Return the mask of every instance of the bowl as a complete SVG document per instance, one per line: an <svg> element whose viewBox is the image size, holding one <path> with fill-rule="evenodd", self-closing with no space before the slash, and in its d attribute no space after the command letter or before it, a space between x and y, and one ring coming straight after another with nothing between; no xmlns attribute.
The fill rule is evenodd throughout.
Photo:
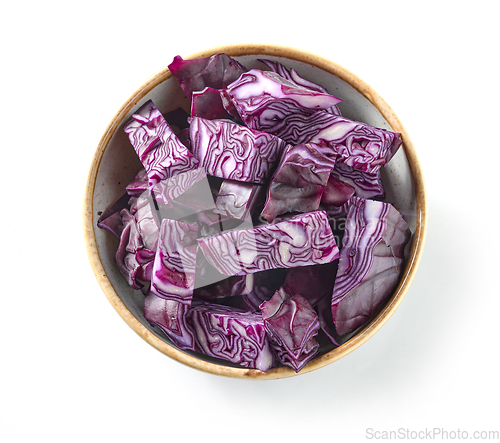
<svg viewBox="0 0 500 443"><path fill-rule="evenodd" d="M127 324L148 343L161 352L183 364L213 374L230 377L252 379L275 379L296 376L296 372L288 367L278 367L265 372L246 368L191 352L182 351L173 346L162 332L150 325L143 315L143 293L130 288L120 273L115 261L115 254L118 243L117 239L107 231L97 228L96 224L100 214L123 194L125 186L133 179L140 168L141 164L122 127L136 109L148 100L152 100L163 114L181 106L189 111L189 103L170 70L166 68L151 77L125 102L112 119L101 139L91 163L85 190L83 214L85 242L90 263L99 284L111 304ZM426 197L421 169L415 150L407 132L394 112L372 88L352 73L334 62L305 51L283 46L256 44L246 44L216 47L183 58L188 59L208 57L218 53L224 53L235 58L248 68L261 67L258 58L265 58L277 61L297 71L303 77L326 87L330 93L344 100L339 106L345 117L400 133L404 144L384 170L382 177L386 192L386 200L394 205L403 215L408 223L412 233L409 256L398 286L385 304L372 319L353 336L339 347L322 353L308 363L298 374L303 374L323 367L334 362L356 349L373 336L395 311L405 296L415 275L422 254L426 230Z"/></svg>

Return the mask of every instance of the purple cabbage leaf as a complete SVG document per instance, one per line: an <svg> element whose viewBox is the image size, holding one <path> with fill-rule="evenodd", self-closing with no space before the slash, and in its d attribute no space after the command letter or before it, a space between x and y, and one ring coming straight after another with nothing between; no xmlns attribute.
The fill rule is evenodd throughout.
<svg viewBox="0 0 500 443"><path fill-rule="evenodd" d="M195 333L196 349L200 351L206 355L226 360L248 368L252 368L266 371L275 365L275 357L268 340L261 313L248 312L231 307L207 302L199 302L188 310L188 320Z"/></svg>
<svg viewBox="0 0 500 443"><path fill-rule="evenodd" d="M289 269L285 279L282 285L282 289L287 293L292 295L299 294L305 298L314 307L318 301L327 295L331 296L338 265L338 259L332 262L320 265L304 266Z"/></svg>
<svg viewBox="0 0 500 443"><path fill-rule="evenodd" d="M207 285L201 285L198 279L195 280L195 287L193 297L205 300L215 300L242 295L242 294L248 292L247 285L248 276L244 275L240 276L223 276L221 280Z"/></svg>
<svg viewBox="0 0 500 443"><path fill-rule="evenodd" d="M332 317L338 334L342 335L352 332L372 316L397 286L404 261L404 249L410 239L411 234L407 224L399 212L390 204L377 201L352 197L347 216L343 246L341 250L337 275L335 280L331 303Z"/></svg>
<svg viewBox="0 0 500 443"><path fill-rule="evenodd" d="M380 174L380 169L372 173L367 172L351 167L345 163L337 162L332 172L332 176L347 185L353 187L354 193L357 197L368 199L369 198L373 199L375 198L379 199L385 197L385 192Z"/></svg>
<svg viewBox="0 0 500 443"><path fill-rule="evenodd" d="M319 345L326 345L330 347L332 343L336 347L348 340L349 335L342 337L339 336L335 329L332 317L331 300L331 292L320 299L315 306L315 309L318 315L320 326L320 331L318 335L318 341L320 340L323 342ZM322 341L322 337L326 337Z"/></svg>
<svg viewBox="0 0 500 443"><path fill-rule="evenodd" d="M193 92L197 91L201 91L207 87L215 89L222 89L239 78L241 74L248 71L241 63L225 54L217 54L207 58L187 60L183 60L181 56L176 56L168 67L179 83L186 96L190 99Z"/></svg>
<svg viewBox="0 0 500 443"><path fill-rule="evenodd" d="M268 189L266 204L261 214L264 219L271 223L279 215L289 212L309 212L318 210L322 194L335 163L335 155L332 149L314 144L304 144L295 146L288 145L275 171Z"/></svg>
<svg viewBox="0 0 500 443"><path fill-rule="evenodd" d="M115 256L118 267L128 284L135 289L142 289L146 283L150 282L151 274L151 267L154 257L154 249L149 249L145 247L137 221L133 214L127 209L123 209L120 213L123 228L121 233L118 247ZM154 234L151 233L150 229L147 229L149 241L154 239ZM155 243L152 248L157 248ZM150 223L154 223L153 219Z"/></svg>
<svg viewBox="0 0 500 443"><path fill-rule="evenodd" d="M220 119L234 120L233 116L228 112L224 106L224 102L220 90L207 87L201 91L194 92L192 96L191 107L191 117L197 117L204 118L209 120Z"/></svg>
<svg viewBox="0 0 500 443"><path fill-rule="evenodd" d="M285 142L277 137L263 132L253 130L226 120L210 120L194 117L191 121L190 131L192 152L206 170L208 175L240 181L254 183L263 183L269 178L285 147Z"/></svg>
<svg viewBox="0 0 500 443"><path fill-rule="evenodd" d="M128 195L135 196L142 194L145 191L149 189L149 179L145 168L141 168L138 172L135 177L126 187L126 191Z"/></svg>
<svg viewBox="0 0 500 443"><path fill-rule="evenodd" d="M160 230L158 247L157 247L151 279L151 291L160 297L190 305L193 296L196 266L197 242L198 227L174 220L163 219Z"/></svg>
<svg viewBox="0 0 500 443"><path fill-rule="evenodd" d="M275 293L271 299L261 305L262 317L272 347L281 363L292 368L298 373L318 353L319 345L315 338L320 328L320 324L318 316L311 305L305 298L298 294L291 296L281 289Z"/></svg>
<svg viewBox="0 0 500 443"><path fill-rule="evenodd" d="M174 220L185 220L188 222L194 222L193 217L198 218L198 214L215 209L215 205L212 188L208 177L204 168L196 168L189 171L181 173L169 179L162 180L153 187L152 194L155 206L161 219L166 218Z"/></svg>
<svg viewBox="0 0 500 443"><path fill-rule="evenodd" d="M239 79L227 86L227 93L244 123L250 128L275 134L282 125L283 118L288 115L298 114L310 116L315 111L328 109L340 102L341 100L327 93L316 91L287 79L272 71L264 71L253 69L241 75Z"/></svg>
<svg viewBox="0 0 500 443"><path fill-rule="evenodd" d="M265 59L260 59L259 61L266 65L271 71L275 72L284 78L288 80L293 82L299 86L318 92L322 93L329 94L328 90L322 86L318 84L308 80L302 77L292 68L288 69L282 64L278 62ZM324 110L335 115L341 115L340 111L336 105L334 105L331 107Z"/></svg>
<svg viewBox="0 0 500 443"><path fill-rule="evenodd" d="M224 180L219 190L215 203L216 208L213 212L239 220L245 220L249 219L257 206L265 200L264 187L261 185L230 180Z"/></svg>
<svg viewBox="0 0 500 443"><path fill-rule="evenodd" d="M225 275L238 275L257 272L270 269L312 265L328 263L339 257L339 251L325 212L321 211L316 211L298 215L272 224L257 226L252 228L226 231L220 234L198 239L199 244L209 263Z"/></svg>
<svg viewBox="0 0 500 443"><path fill-rule="evenodd" d="M321 203L322 205L339 207L343 205L354 195L355 191L354 187L340 180L331 174L328 179L327 185L324 188L323 193L321 197Z"/></svg>
<svg viewBox="0 0 500 443"><path fill-rule="evenodd" d="M97 221L97 226L100 228L105 229L112 233L115 237L120 238L121 233L123 229L122 219L120 214L123 209L128 209L129 207L128 203L130 198L126 192L112 204L102 213Z"/></svg>
<svg viewBox="0 0 500 443"><path fill-rule="evenodd" d="M150 190L161 180L170 178L180 173L186 172L198 167L199 163L185 146L179 140L153 102L149 100L135 112L124 126L124 130L138 155L148 175Z"/></svg>
<svg viewBox="0 0 500 443"><path fill-rule="evenodd" d="M311 142L330 145L337 154L336 163L342 163L365 172L374 173L391 160L401 144L400 134L380 128L374 127L364 123L351 120L344 117L330 114L323 111L318 111L309 116L297 114L291 114L283 118L279 130L271 132L292 145Z"/></svg>
<svg viewBox="0 0 500 443"><path fill-rule="evenodd" d="M151 292L144 298L144 317L151 325L159 327L173 343L178 348L182 350L195 350L195 342L194 331L187 321L187 314L190 306L174 300L162 298Z"/></svg>
<svg viewBox="0 0 500 443"><path fill-rule="evenodd" d="M151 207L152 200L148 191L144 191L140 196L134 196L130 198L130 212L134 217L136 221L136 225L142 242L145 248L153 251L156 249L159 233L160 225Z"/></svg>
<svg viewBox="0 0 500 443"><path fill-rule="evenodd" d="M165 113L164 116L165 119L176 134L189 127L188 118L189 120L189 113L184 110L184 109L180 107Z"/></svg>
<svg viewBox="0 0 500 443"><path fill-rule="evenodd" d="M255 311L260 311L260 306L263 302L271 299L274 294L282 285L290 269L285 269L277 268L246 275L248 279L252 282L247 284L248 293L241 294L242 305L246 310ZM291 268L295 270L300 268Z"/></svg>
<svg viewBox="0 0 500 443"><path fill-rule="evenodd" d="M118 267L120 271L127 281L129 285L136 289L140 289L144 291L151 279L151 275L155 252L158 243L159 231L159 226L150 206L150 199L148 191L144 191L140 196L134 196L130 197L130 205L129 209L122 209L119 213L119 226L120 228L119 243L115 257Z"/></svg>

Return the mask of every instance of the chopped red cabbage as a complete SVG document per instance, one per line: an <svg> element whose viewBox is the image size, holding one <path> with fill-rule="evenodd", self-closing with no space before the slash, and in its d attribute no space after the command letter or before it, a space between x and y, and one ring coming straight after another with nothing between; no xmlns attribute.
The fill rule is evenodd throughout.
<svg viewBox="0 0 500 443"><path fill-rule="evenodd" d="M280 130L271 132L291 144L297 144L310 142L325 143L333 147L337 155L336 163L344 163L356 169L371 173L375 173L392 158L402 143L399 133L371 126L364 123L350 120L344 117L330 114L323 111L318 111L309 116L297 114L291 114L285 117Z"/></svg>
<svg viewBox="0 0 500 443"><path fill-rule="evenodd" d="M191 304L193 294L195 277L197 245L196 240L198 232L198 227L174 220L163 219L160 230L158 247L156 253L151 280L151 291L160 297L186 304Z"/></svg>
<svg viewBox="0 0 500 443"><path fill-rule="evenodd" d="M328 109L340 102L341 100L329 94L312 90L308 87L304 87L292 81L287 79L272 71L262 71L254 69L243 74L234 82L227 87L227 93L244 123L250 128L275 134L282 124L283 116L293 114L310 115L315 111Z"/></svg>
<svg viewBox="0 0 500 443"><path fill-rule="evenodd" d="M128 194L132 196L141 194L145 191L149 189L148 180L148 176L146 170L142 167L138 172L135 178L126 186L126 190Z"/></svg>
<svg viewBox="0 0 500 443"><path fill-rule="evenodd" d="M271 345L281 363L292 368L298 373L318 353L319 345L315 338L320 328L320 324L318 316L308 301L299 294L291 296L281 289L275 293L271 299L261 305L262 317Z"/></svg>
<svg viewBox="0 0 500 443"><path fill-rule="evenodd" d="M344 163L338 162L332 171L332 176L347 185L353 187L354 193L357 197L368 199L369 198L383 198L385 193L379 170L375 172L371 173L356 169ZM338 203L336 206L340 206Z"/></svg>
<svg viewBox="0 0 500 443"><path fill-rule="evenodd" d="M277 182L269 184L266 204L261 214L262 218L271 223L280 215L293 212L300 213L304 213L318 210L324 186L314 185L302 188L298 188Z"/></svg>
<svg viewBox="0 0 500 443"><path fill-rule="evenodd" d="M191 102L192 118L181 108L162 115L151 101L146 102L123 127L144 166L127 186L125 195L101 214L96 226L107 229L120 239L115 257L120 271L131 286L145 293L144 318L164 333L178 349L198 352L263 372L280 363L299 371L322 350L341 345L375 314L397 285L404 260L404 251L411 234L401 215L389 204L366 199L385 196L379 169L388 162L401 144L399 134L343 118L336 104L340 101L321 86L301 77L296 71L274 61L261 60L271 71L249 70L223 53L204 59L186 61L177 56L169 67ZM261 198L267 188L268 199Z"/></svg>
<svg viewBox="0 0 500 443"><path fill-rule="evenodd" d="M321 197L321 202L323 205L340 207L344 204L354 195L355 191L354 187L340 180L332 173L329 177L327 184L324 188L323 193Z"/></svg>
<svg viewBox="0 0 500 443"><path fill-rule="evenodd" d="M274 294L282 285L290 269L284 269L278 268L246 275L252 278L251 288L249 284L249 293L241 295L242 303L246 310L255 311L260 311L260 306L263 302L271 299ZM299 268L291 268L295 270Z"/></svg>
<svg viewBox="0 0 500 443"><path fill-rule="evenodd" d="M102 213L97 221L97 226L100 228L106 229L119 239L123 229L123 225L122 220L120 213L122 209L129 209L129 195L125 192L118 200L112 204Z"/></svg>
<svg viewBox="0 0 500 443"><path fill-rule="evenodd" d="M191 104L191 117L198 117L211 120L216 119L224 119L233 120L232 115L226 110L220 90L207 87L201 91L193 92Z"/></svg>
<svg viewBox="0 0 500 443"><path fill-rule="evenodd" d="M235 181L233 180L224 180L221 186L215 203L216 207L215 212L221 215L228 216L235 219L241 220L245 220L250 218L256 206L264 200L264 187L261 185Z"/></svg>
<svg viewBox="0 0 500 443"><path fill-rule="evenodd" d="M130 211L134 216L139 234L142 242L145 248L151 250L155 250L156 248L159 235L159 224L152 209L151 198L148 192L144 191L139 197L131 197L130 202Z"/></svg>
<svg viewBox="0 0 500 443"><path fill-rule="evenodd" d="M335 155L332 149L314 144L303 144L295 146L288 145L272 178L268 191L266 203L261 215L269 222L273 221L277 216L289 212L310 212L318 209L323 191L335 163Z"/></svg>
<svg viewBox="0 0 500 443"><path fill-rule="evenodd" d="M154 253L150 250L147 250L144 246L138 226L135 218L127 209L123 209L120 214L122 220L123 228L120 237L119 245L115 256L118 267L121 273L125 278L130 286L136 289L141 289L144 285L144 279L148 279L150 272L148 269L148 263L152 260L144 260L144 257L152 257ZM144 251L147 252L147 256L140 253Z"/></svg>
<svg viewBox="0 0 500 443"><path fill-rule="evenodd" d="M318 301L315 307L320 323L320 332L326 337L326 341L328 341L337 347L344 341L338 334L335 329L332 317L331 300L331 293L326 295Z"/></svg>
<svg viewBox="0 0 500 443"><path fill-rule="evenodd" d="M223 276L220 281L219 281L206 285L199 284L200 280L195 280L195 287L193 296L205 300L216 300L241 295L247 291L247 275L242 275L240 276Z"/></svg>
<svg viewBox="0 0 500 443"><path fill-rule="evenodd" d="M243 65L225 54L217 54L207 58L188 60L184 60L179 56L174 57L173 61L168 67L179 83L186 96L190 99L193 92L202 90L206 87L217 89L223 89L238 78L246 69Z"/></svg>
<svg viewBox="0 0 500 443"><path fill-rule="evenodd" d="M191 326L187 321L187 314L190 306L174 300L162 298L151 292L144 298L144 317L151 325L159 327L173 343L178 348L182 350L195 350L195 343L194 332Z"/></svg>
<svg viewBox="0 0 500 443"><path fill-rule="evenodd" d="M261 313L247 312L232 307L206 302L200 302L190 308L188 312L189 321L195 333L196 347L206 355L227 360L245 367L258 369L264 372L274 366L275 359L274 354L270 346L262 318Z"/></svg>
<svg viewBox="0 0 500 443"><path fill-rule="evenodd" d="M332 316L338 334L342 335L352 332L372 316L397 286L404 261L404 249L410 238L411 234L407 224L399 212L390 204L356 197L352 197L348 211L342 249L340 255L338 271L335 281L331 304Z"/></svg>
<svg viewBox="0 0 500 443"><path fill-rule="evenodd" d="M288 268L307 265L328 263L338 258L339 252L325 212L321 211L316 211L298 215L274 224L263 225L248 229L242 229L223 232L218 235L197 239L200 246L208 261L224 275L239 275L277 268Z"/></svg>
<svg viewBox="0 0 500 443"><path fill-rule="evenodd" d="M265 64L269 69L278 74L282 77L293 82L299 86L318 92L328 94L330 93L324 87L320 85L303 78L293 69L287 69L283 64L269 60L263 59L258 60ZM329 108L325 109L325 111L336 115L341 115L339 108L335 104Z"/></svg>
<svg viewBox="0 0 500 443"><path fill-rule="evenodd" d="M277 137L263 132L253 130L226 120L210 120L194 117L191 121L190 131L192 152L209 174L218 177L253 183L261 183L268 180L285 147L285 142Z"/></svg>
<svg viewBox="0 0 500 443"><path fill-rule="evenodd" d="M214 203L207 177L206 171L201 166L176 175L170 178L162 180L153 187L152 191L157 204L161 204L164 209L172 208L175 200L182 196L182 200L187 204L191 203L192 207L200 211L214 208ZM185 194L189 192L190 196Z"/></svg>
<svg viewBox="0 0 500 443"><path fill-rule="evenodd" d="M178 174L198 167L198 162L189 151L179 140L170 127L163 116L150 99L138 110L124 126L124 130L128 135L131 143L138 155L148 175L150 189L162 180L170 178Z"/></svg>
<svg viewBox="0 0 500 443"><path fill-rule="evenodd" d="M319 300L327 295L331 295L333 288L338 265L338 261L336 260L330 263L318 265L306 266L291 268L288 272L282 286L283 290L289 294L299 294L305 298L314 307Z"/></svg>

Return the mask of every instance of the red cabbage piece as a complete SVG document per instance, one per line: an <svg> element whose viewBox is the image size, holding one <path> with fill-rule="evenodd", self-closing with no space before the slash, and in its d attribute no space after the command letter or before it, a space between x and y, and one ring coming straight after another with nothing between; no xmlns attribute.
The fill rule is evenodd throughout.
<svg viewBox="0 0 500 443"><path fill-rule="evenodd" d="M117 211L106 217L101 219L96 223L99 228L105 229L112 233L115 237L120 238L123 228L122 217L121 219L120 211Z"/></svg>
<svg viewBox="0 0 500 443"><path fill-rule="evenodd" d="M293 268L289 270L283 283L282 288L286 293L292 295L299 294L305 298L314 307L319 300L327 295L331 295L333 290L336 273L337 271L338 261L336 260L330 263L319 265L306 266Z"/></svg>
<svg viewBox="0 0 500 443"><path fill-rule="evenodd" d="M354 187L340 180L333 175L335 174L331 174L328 179L327 185L324 188L323 193L321 197L321 204L329 206L334 206L339 207L343 205L354 195L355 191Z"/></svg>
<svg viewBox="0 0 500 443"><path fill-rule="evenodd" d="M152 192L153 197L161 218L167 218L175 220L179 220L204 211L215 209L215 205L211 186L204 168L196 168L189 171L178 174L171 178L162 180L153 187Z"/></svg>
<svg viewBox="0 0 500 443"><path fill-rule="evenodd" d="M128 209L124 209L120 212L123 228L120 237L119 245L115 256L118 267L121 273L125 278L128 284L135 289L139 289L143 288L144 284L149 281L151 272L150 265L153 261L154 251L145 247L135 218Z"/></svg>
<svg viewBox="0 0 500 443"><path fill-rule="evenodd" d="M235 219L241 220L245 220L249 219L254 210L264 199L264 187L261 185L235 181L233 180L224 180L221 186L215 203L216 207L215 212L221 215L228 216Z"/></svg>
<svg viewBox="0 0 500 443"><path fill-rule="evenodd" d="M379 170L372 173L362 171L354 168L344 163L337 162L332 172L332 176L350 186L354 188L354 195L361 198L383 198L385 193ZM338 203L336 206L340 206Z"/></svg>
<svg viewBox="0 0 500 443"><path fill-rule="evenodd" d="M130 198L126 192L116 201L107 208L100 216L97 222L97 227L105 229L109 231L119 239L123 229L123 225L122 220L120 213L122 209L128 209L128 202Z"/></svg>
<svg viewBox="0 0 500 443"><path fill-rule="evenodd" d="M186 96L190 99L193 92L202 90L206 87L217 89L222 89L239 78L242 73L246 72L246 68L239 62L225 54L217 54L207 58L188 60L183 60L181 56L176 56L168 67L179 83Z"/></svg>
<svg viewBox="0 0 500 443"><path fill-rule="evenodd" d="M277 137L260 131L255 131L235 123L223 120L210 120L194 117L191 121L190 131L193 154L198 159L209 175L245 182L258 183L264 182L268 179L277 163L285 147L285 142Z"/></svg>
<svg viewBox="0 0 500 443"><path fill-rule="evenodd" d="M275 182L270 185L268 189L268 194L265 206L260 216L269 222L273 222L278 215L295 212L304 213L318 210L323 190L323 186L314 185L303 188L298 188L284 184Z"/></svg>
<svg viewBox="0 0 500 443"><path fill-rule="evenodd" d="M370 318L397 286L404 261L404 249L410 239L411 234L407 224L399 212L390 204L377 201L352 197L348 211L342 249L340 255L338 271L335 281L331 304L332 316L338 334L342 335L352 332Z"/></svg>
<svg viewBox="0 0 500 443"><path fill-rule="evenodd" d="M341 343L346 341L349 336L345 336L341 338L336 331L335 328L332 317L331 302L331 293L326 295L318 301L315 307L320 323L320 332L327 338L324 341L332 343L336 347L340 346Z"/></svg>
<svg viewBox="0 0 500 443"><path fill-rule="evenodd" d="M311 142L330 145L337 154L336 163L344 163L356 169L371 173L375 173L392 158L401 144L400 134L380 128L374 127L364 123L351 120L344 117L330 114L323 111L318 111L310 116L306 116L298 114L291 114L285 117L279 130L271 132L291 144L297 144Z"/></svg>
<svg viewBox="0 0 500 443"><path fill-rule="evenodd" d="M131 143L138 155L148 175L150 189L162 180L170 178L176 175L198 167L200 163L179 140L172 130L163 116L150 99L138 110L124 126L124 130L128 135Z"/></svg>
<svg viewBox="0 0 500 443"><path fill-rule="evenodd" d="M339 257L339 251L325 212L322 210L298 215L276 223L259 226L253 228L227 231L220 234L198 239L199 244L207 260L221 273L227 275L240 275L278 268L287 268L328 263Z"/></svg>
<svg viewBox="0 0 500 443"><path fill-rule="evenodd" d="M283 117L292 114L310 115L315 111L328 109L340 102L341 100L329 94L313 90L308 87L304 87L292 81L282 77L275 72L253 69L243 74L234 82L227 87L227 93L244 123L250 128L275 134L282 124Z"/></svg>
<svg viewBox="0 0 500 443"><path fill-rule="evenodd" d="M164 117L170 126L175 128L180 132L185 129L189 127L188 118L189 120L189 114L182 108L180 107L175 109L164 114Z"/></svg>
<svg viewBox="0 0 500 443"><path fill-rule="evenodd" d="M119 211L120 223L120 239L118 248L115 257L120 271L130 285L135 289L139 289L144 290L145 286L151 279L151 274L155 251L157 246L159 234L159 227L157 222L151 209L149 193L147 191L139 196L130 197L130 208Z"/></svg>
<svg viewBox="0 0 500 443"><path fill-rule="evenodd" d="M143 168L141 168L136 175L136 177L127 185L126 190L127 194L133 196L139 195L150 188L148 183L149 179L146 170Z"/></svg>
<svg viewBox="0 0 500 443"><path fill-rule="evenodd" d="M199 237L205 237L217 234L223 231L233 229L250 226L244 224L249 222L247 220L241 221L228 216L219 214L214 212L216 210L207 210L196 214L196 221L200 226Z"/></svg>
<svg viewBox="0 0 500 443"><path fill-rule="evenodd" d="M323 191L335 163L335 155L332 149L314 144L304 144L295 146L288 145L273 176L268 190L266 203L261 215L270 223L279 215L289 212L310 212L318 209Z"/></svg>
<svg viewBox="0 0 500 443"><path fill-rule="evenodd" d="M131 197L130 213L134 216L136 229L138 233L143 247L138 248L136 252L136 259L142 267L141 275L150 275L154 257L154 253L158 244L158 238L160 234L159 224L151 207L151 199L147 191L138 197ZM145 280L150 282L150 276ZM142 280L146 279L143 276Z"/></svg>
<svg viewBox="0 0 500 443"><path fill-rule="evenodd" d="M131 197L130 202L130 213L133 214L136 221L136 225L142 242L145 248L151 250L156 250L157 243L159 236L159 225L151 206L152 200L147 190L137 197Z"/></svg>
<svg viewBox="0 0 500 443"><path fill-rule="evenodd" d="M272 347L281 363L292 368L298 373L318 353L319 345L315 338L320 328L319 317L310 304L305 298L298 294L291 297L282 289L275 293L271 299L261 305L263 321Z"/></svg>
<svg viewBox="0 0 500 443"><path fill-rule="evenodd" d="M263 302L271 299L274 294L282 285L290 269L282 269L278 268L246 275L248 279L251 276L251 285L248 283L249 292L241 295L242 305L246 310L255 311L260 311L260 306ZM291 268L295 270L300 268Z"/></svg>
<svg viewBox="0 0 500 443"><path fill-rule="evenodd" d="M309 143L294 146L288 145L273 176L273 180L295 187L307 187L313 185L318 185L325 186L327 182L335 162L336 155L333 149L327 146L323 146L313 143Z"/></svg>
<svg viewBox="0 0 500 443"><path fill-rule="evenodd" d="M160 297L176 301L180 303L191 304L193 294L195 277L197 245L196 240L198 233L198 227L174 220L163 219L160 230L158 246L156 252L151 280L151 291Z"/></svg>
<svg viewBox="0 0 500 443"><path fill-rule="evenodd" d="M196 348L206 355L226 360L248 368L253 368L266 371L275 365L275 357L268 340L261 314L240 310L232 307L204 302L200 302L190 308L188 315L189 322L195 332Z"/></svg>
<svg viewBox="0 0 500 443"><path fill-rule="evenodd" d="M233 120L233 116L226 110L221 94L219 90L207 87L201 91L194 92L192 96L191 105L191 117L198 117L211 120L216 119L226 119Z"/></svg>
<svg viewBox="0 0 500 443"><path fill-rule="evenodd" d="M200 280L196 279L195 282L195 287L193 297L205 300L216 300L241 295L248 291L247 284L247 276L244 275L240 276L223 276L221 280L207 285L200 285Z"/></svg>
<svg viewBox="0 0 500 443"><path fill-rule="evenodd" d="M143 247L136 224L135 219L131 213L126 209L123 209L120 213L123 227L118 248L115 256L118 267L121 273L125 278L128 284L135 289L140 289L140 284L136 282L136 275L139 265L136 259L135 254L139 248Z"/></svg>
<svg viewBox="0 0 500 443"><path fill-rule="evenodd" d="M209 263L202 251L198 247L196 259L196 268L194 290L193 296L202 299L211 300L239 295L246 292L246 275L228 277L228 276L221 273Z"/></svg>
<svg viewBox="0 0 500 443"><path fill-rule="evenodd" d="M292 68L288 69L281 63L265 59L260 59L259 61L265 64L269 69L278 74L282 77L288 80L293 82L299 86L318 92L322 93L329 94L328 90L322 86L306 79L302 77ZM324 111L337 115L341 115L339 108L335 105L332 106Z"/></svg>
<svg viewBox="0 0 500 443"><path fill-rule="evenodd" d="M191 152L190 132L189 127L188 125L188 127L181 130L177 135L180 142Z"/></svg>
<svg viewBox="0 0 500 443"><path fill-rule="evenodd" d="M187 322L187 314L189 309L188 305L173 300L162 298L151 292L144 298L144 317L151 325L159 327L173 343L178 348L182 350L195 350L195 340L193 328Z"/></svg>

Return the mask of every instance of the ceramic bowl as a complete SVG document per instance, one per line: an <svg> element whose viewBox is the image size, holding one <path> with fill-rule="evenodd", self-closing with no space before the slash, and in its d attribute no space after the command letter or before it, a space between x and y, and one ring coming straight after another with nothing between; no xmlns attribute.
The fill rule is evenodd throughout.
<svg viewBox="0 0 500 443"><path fill-rule="evenodd" d="M266 372L240 367L218 360L176 349L162 333L147 322L143 314L143 294L129 287L119 271L114 258L118 242L109 232L95 227L100 214L123 194L125 186L134 178L141 165L122 127L134 110L151 98L163 114L180 106L189 111L189 103L169 70L165 68L147 80L121 107L111 121L100 141L90 167L84 198L84 235L91 266L104 293L123 320L148 343L166 355L188 366L214 374L237 378L270 379L283 378L298 375L289 367L279 367ZM257 59L265 58L278 61L295 70L303 77L322 85L332 94L343 99L339 106L344 117L402 133L403 146L383 171L383 176L388 202L392 203L405 217L413 234L410 255L398 286L384 306L373 319L345 343L335 349L322 353L307 364L298 374L310 372L334 362L357 348L373 336L395 311L407 292L414 277L422 254L426 229L426 199L421 169L412 143L405 129L393 111L373 89L355 75L332 61L304 51L282 46L250 44L216 47L184 58L201 58L223 52L243 63L247 68L262 67Z"/></svg>

